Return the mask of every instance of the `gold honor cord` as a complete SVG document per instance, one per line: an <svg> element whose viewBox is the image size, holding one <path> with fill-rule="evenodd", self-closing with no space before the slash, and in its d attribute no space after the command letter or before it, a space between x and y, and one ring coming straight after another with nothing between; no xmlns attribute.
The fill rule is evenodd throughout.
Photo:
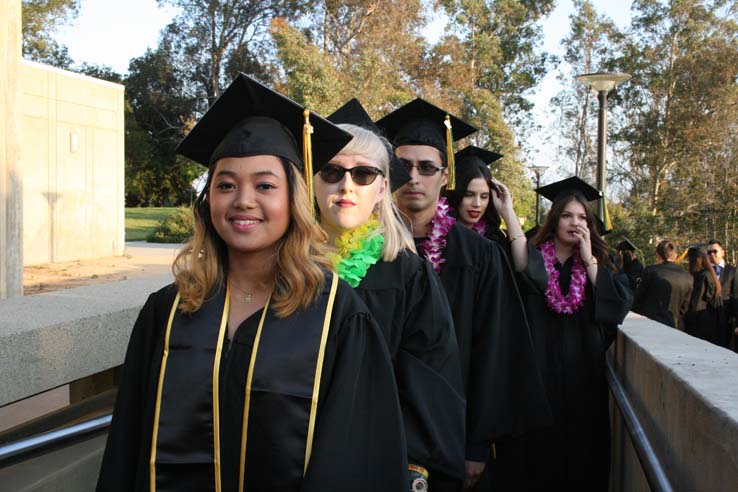
<svg viewBox="0 0 738 492"><path fill-rule="evenodd" d="M271 296L270 294L263 309L255 337L248 371L245 392L245 396L243 416L241 446L239 480L239 492L243 492L245 479L245 459L247 439L251 387L254 368L262 331Z"/></svg>
<svg viewBox="0 0 738 492"><path fill-rule="evenodd" d="M156 492L156 452L158 436L158 432L161 404L161 397L167 361L169 353L169 343L172 324L180 298L179 292L175 298L170 313L165 334L164 348L160 370L156 400L155 409L150 457L150 492Z"/></svg>
<svg viewBox="0 0 738 492"><path fill-rule="evenodd" d="M449 114L446 114L444 124L446 128L447 166L448 164L448 181L446 187L447 190L455 190L455 183L456 179L455 172L455 160L453 142L452 127Z"/></svg>
<svg viewBox="0 0 738 492"><path fill-rule="evenodd" d="M314 205L313 178L312 147L311 136L314 130L310 122L310 111L306 108L304 111L303 140L303 154L304 172L306 181L311 213L313 215L315 214Z"/></svg>
<svg viewBox="0 0 738 492"><path fill-rule="evenodd" d="M230 306L229 285L226 286L225 300L219 332L215 357L212 382L212 388L214 435L214 461L215 483L215 492L221 492L221 470L220 447L219 397L219 373L222 348L227 327Z"/></svg>
<svg viewBox="0 0 738 492"><path fill-rule="evenodd" d="M338 284L338 275L333 272L332 279L332 283L324 320L315 374L314 385L308 429L304 468L304 474L306 472L311 455L317 408L325 349L328 335L334 302Z"/></svg>

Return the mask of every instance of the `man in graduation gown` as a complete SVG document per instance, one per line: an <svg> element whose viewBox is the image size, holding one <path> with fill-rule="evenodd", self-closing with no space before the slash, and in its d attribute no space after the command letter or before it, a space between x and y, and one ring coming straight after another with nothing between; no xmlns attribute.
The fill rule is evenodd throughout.
<svg viewBox="0 0 738 492"><path fill-rule="evenodd" d="M625 238L616 246L616 252L617 264L625 275L628 277L630 289L635 293L639 282L643 274L644 266L636 255L636 247L629 239Z"/></svg>
<svg viewBox="0 0 738 492"><path fill-rule="evenodd" d="M529 426L544 425L549 422L550 415L540 375L536 366L530 337L523 308L510 266L500 245L484 238L450 218L439 198L442 187L453 182L453 153L452 142L473 133L476 129L427 102L418 98L376 122L396 147L396 154L413 179L397 191L396 196L401 211L409 217L419 253L429 259L439 274L452 311L461 361L461 371L467 400L466 425L466 485L471 486L479 478L490 455L493 441L502 436L521 433Z"/></svg>

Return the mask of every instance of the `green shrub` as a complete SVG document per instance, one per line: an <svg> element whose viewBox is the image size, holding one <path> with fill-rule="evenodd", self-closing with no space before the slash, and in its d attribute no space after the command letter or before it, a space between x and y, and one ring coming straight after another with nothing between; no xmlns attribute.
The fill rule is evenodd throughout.
<svg viewBox="0 0 738 492"><path fill-rule="evenodd" d="M175 212L163 219L151 235L147 239L148 242L162 243L182 243L189 239L194 232L194 218L191 210L186 208L178 208Z"/></svg>

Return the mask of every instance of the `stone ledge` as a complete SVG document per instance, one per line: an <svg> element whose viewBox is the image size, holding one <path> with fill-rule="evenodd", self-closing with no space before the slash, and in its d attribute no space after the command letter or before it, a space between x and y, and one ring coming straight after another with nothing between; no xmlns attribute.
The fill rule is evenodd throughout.
<svg viewBox="0 0 738 492"><path fill-rule="evenodd" d="M137 315L149 294L173 281L171 274L149 278L100 284L5 300L0 301L0 406L22 399L121 364L125 354L129 336Z"/></svg>
<svg viewBox="0 0 738 492"><path fill-rule="evenodd" d="M730 351L700 340L636 314L630 314L621 327L613 354L613 366L675 490L696 491L709 490L714 492L738 490L738 355ZM614 491L624 490L630 491L649 490L629 440L616 414L613 427L614 457L613 463Z"/></svg>

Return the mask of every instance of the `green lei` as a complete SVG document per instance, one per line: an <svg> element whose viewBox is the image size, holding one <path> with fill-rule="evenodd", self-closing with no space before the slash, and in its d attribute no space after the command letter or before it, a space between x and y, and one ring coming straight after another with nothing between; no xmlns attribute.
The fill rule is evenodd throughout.
<svg viewBox="0 0 738 492"><path fill-rule="evenodd" d="M380 226L378 221L373 215L367 223L351 231L340 234L333 242L337 251L327 254L339 276L353 287L357 287L365 276L369 268L378 261L382 254L384 243L384 236L380 234L371 234Z"/></svg>

